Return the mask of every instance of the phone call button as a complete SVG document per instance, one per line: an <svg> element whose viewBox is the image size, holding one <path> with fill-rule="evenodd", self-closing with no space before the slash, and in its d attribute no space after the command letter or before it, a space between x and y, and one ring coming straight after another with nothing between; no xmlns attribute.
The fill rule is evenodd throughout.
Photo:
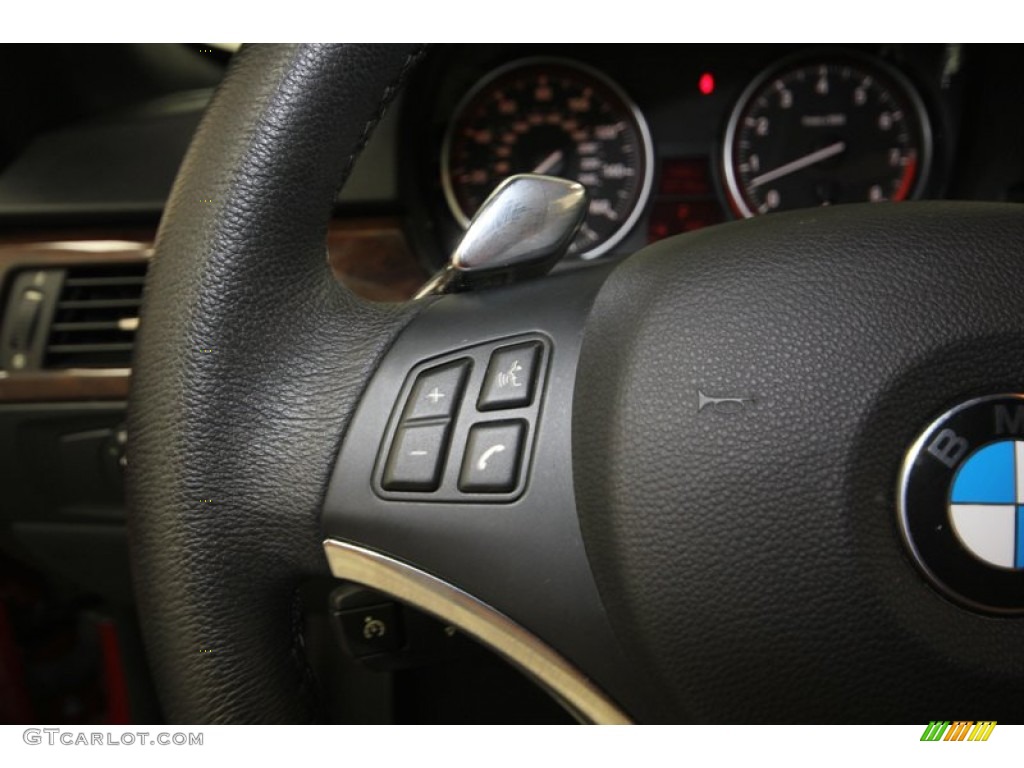
<svg viewBox="0 0 1024 768"><path fill-rule="evenodd" d="M485 493L506 493L514 490L518 482L520 460L525 432L525 422L521 420L476 424L470 429L459 481L459 488L462 492Z"/></svg>

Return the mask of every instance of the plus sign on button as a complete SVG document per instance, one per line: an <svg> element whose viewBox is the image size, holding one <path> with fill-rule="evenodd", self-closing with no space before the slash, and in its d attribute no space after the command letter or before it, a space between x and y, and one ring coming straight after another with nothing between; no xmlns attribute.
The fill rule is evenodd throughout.
<svg viewBox="0 0 1024 768"><path fill-rule="evenodd" d="M463 360L426 370L419 375L411 393L404 416L404 420L450 417L458 404L469 365L468 361Z"/></svg>

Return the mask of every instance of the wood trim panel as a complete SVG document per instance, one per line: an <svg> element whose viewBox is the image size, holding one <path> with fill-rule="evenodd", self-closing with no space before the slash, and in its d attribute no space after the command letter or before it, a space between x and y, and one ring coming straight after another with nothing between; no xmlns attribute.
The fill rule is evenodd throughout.
<svg viewBox="0 0 1024 768"><path fill-rule="evenodd" d="M336 278L356 294L368 300L382 302L402 302L410 299L429 276L412 252L398 219L383 219L336 221L329 228L327 241L329 265Z"/></svg>
<svg viewBox="0 0 1024 768"><path fill-rule="evenodd" d="M327 264L337 279L355 293L368 300L383 302L401 302L409 299L427 278L427 273L413 255L398 218L381 218L332 221L327 236ZM14 233L0 236L0 287L6 288L8 274L19 269L72 266L84 264L137 262L150 258L155 231L151 229L95 230L78 229ZM0 371L0 403L105 400L124 400L129 393L130 371L126 369L111 370L79 370L15 373Z"/></svg>
<svg viewBox="0 0 1024 768"><path fill-rule="evenodd" d="M130 371L126 369L98 373L91 371L63 371L17 374L0 373L0 403L57 402L99 400L124 400L128 397L130 381Z"/></svg>

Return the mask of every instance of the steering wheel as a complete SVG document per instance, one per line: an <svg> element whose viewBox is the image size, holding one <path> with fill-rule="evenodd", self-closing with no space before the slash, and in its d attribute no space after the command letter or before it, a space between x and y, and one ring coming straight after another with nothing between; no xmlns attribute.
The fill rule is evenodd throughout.
<svg viewBox="0 0 1024 768"><path fill-rule="evenodd" d="M514 662L586 722L852 721L925 722L939 714L1012 720L1024 714L1024 622L973 607L931 584L904 541L897 513L904 454L938 414L971 397L1024 390L1024 212L1018 205L941 203L849 206L766 216L662 241L623 261L502 287L384 306L362 302L336 283L325 264L325 234L335 194L383 111L423 52L418 46L298 46L246 47L237 57L193 140L165 212L145 293L129 415L130 542L144 637L168 719L195 722L307 722L322 718L303 646L296 589L308 577L327 574L371 586L453 623Z"/></svg>

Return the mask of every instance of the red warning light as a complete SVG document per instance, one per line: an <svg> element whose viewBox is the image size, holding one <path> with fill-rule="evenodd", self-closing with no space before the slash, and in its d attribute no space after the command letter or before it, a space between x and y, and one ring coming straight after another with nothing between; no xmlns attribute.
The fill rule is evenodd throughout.
<svg viewBox="0 0 1024 768"><path fill-rule="evenodd" d="M701 94L706 95L712 94L715 88L715 81L713 75L709 72L705 72L700 77L698 83L698 87Z"/></svg>

